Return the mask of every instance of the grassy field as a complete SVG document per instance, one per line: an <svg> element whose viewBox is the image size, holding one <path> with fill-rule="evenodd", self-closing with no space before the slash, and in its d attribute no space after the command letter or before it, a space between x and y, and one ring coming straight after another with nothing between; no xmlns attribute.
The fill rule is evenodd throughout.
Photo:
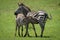
<svg viewBox="0 0 60 40"><path fill-rule="evenodd" d="M14 13L15 11L18 7L17 3L22 1L16 0L0 0L0 40L60 40L60 6L58 5L60 2L60 0L22 0L24 4L31 8L31 10L38 11L39 10L43 10L47 12L49 15L51 12L53 19L51 20L47 20L47 22L45 26L44 35L44 37L40 38L42 37L35 37L34 32L32 28L32 26L30 23L29 31L30 35L34 37L14 37L15 27L15 18ZM38 36L40 35L40 30L41 32L39 25L35 24L35 26ZM24 29L25 31L25 28Z"/></svg>

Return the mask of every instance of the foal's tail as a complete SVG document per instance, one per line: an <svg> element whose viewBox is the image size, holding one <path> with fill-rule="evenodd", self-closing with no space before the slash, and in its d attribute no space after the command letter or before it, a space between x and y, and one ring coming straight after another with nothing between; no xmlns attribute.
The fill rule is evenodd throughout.
<svg viewBox="0 0 60 40"><path fill-rule="evenodd" d="M23 25L23 19L19 18L16 20L18 25Z"/></svg>

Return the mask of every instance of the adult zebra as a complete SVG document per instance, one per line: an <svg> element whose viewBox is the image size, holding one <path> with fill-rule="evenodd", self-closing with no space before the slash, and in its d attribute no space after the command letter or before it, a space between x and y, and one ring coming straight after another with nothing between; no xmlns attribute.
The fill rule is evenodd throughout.
<svg viewBox="0 0 60 40"><path fill-rule="evenodd" d="M25 36L24 34L24 38L28 33L29 35L28 29L28 25L30 22L33 26L34 31L35 33L36 38L37 36L37 35L34 24L39 24L41 28L41 38L43 36L43 32L45 27L45 22L46 24L47 19L52 19L52 16L50 14L50 18L47 13L43 11L39 11L37 12L30 12L28 13L26 18L24 18L24 21L27 22L26 31Z"/></svg>

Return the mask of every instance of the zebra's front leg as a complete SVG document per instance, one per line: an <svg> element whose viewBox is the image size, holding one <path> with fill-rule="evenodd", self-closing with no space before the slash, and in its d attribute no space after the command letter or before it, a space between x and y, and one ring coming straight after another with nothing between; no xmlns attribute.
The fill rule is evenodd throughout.
<svg viewBox="0 0 60 40"><path fill-rule="evenodd" d="M35 33L36 38L37 36L37 35L34 24L31 25L33 25L33 29Z"/></svg>
<svg viewBox="0 0 60 40"><path fill-rule="evenodd" d="M28 24L26 24L26 32L24 36L25 38L26 35L30 36L28 30Z"/></svg>
<svg viewBox="0 0 60 40"><path fill-rule="evenodd" d="M18 26L18 34L20 38L20 26Z"/></svg>
<svg viewBox="0 0 60 40"><path fill-rule="evenodd" d="M23 27L22 25L21 34L23 38Z"/></svg>
<svg viewBox="0 0 60 40"><path fill-rule="evenodd" d="M18 29L18 25L16 21L16 24L15 33L15 37Z"/></svg>

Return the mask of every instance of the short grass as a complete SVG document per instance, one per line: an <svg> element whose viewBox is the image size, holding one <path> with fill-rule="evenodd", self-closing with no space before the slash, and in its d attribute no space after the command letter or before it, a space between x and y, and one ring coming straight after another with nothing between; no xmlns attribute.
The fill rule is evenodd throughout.
<svg viewBox="0 0 60 40"><path fill-rule="evenodd" d="M60 2L60 0L0 0L0 40L60 40L60 5L58 5ZM34 31L33 31L31 23L29 26L31 26L29 28L29 32L32 37L14 37L15 29L15 18L14 13L15 11L18 7L17 3L19 2L22 2L26 5L32 9L30 10L39 11L37 10L42 10L46 11L49 15L52 14L52 18L53 16L52 20L47 20L47 22L45 26L44 35L44 37L40 38L42 37L35 37ZM35 24L35 26L38 36L40 36L40 34L41 30L39 25ZM25 30L25 28L23 29ZM25 33L25 31L23 32Z"/></svg>

